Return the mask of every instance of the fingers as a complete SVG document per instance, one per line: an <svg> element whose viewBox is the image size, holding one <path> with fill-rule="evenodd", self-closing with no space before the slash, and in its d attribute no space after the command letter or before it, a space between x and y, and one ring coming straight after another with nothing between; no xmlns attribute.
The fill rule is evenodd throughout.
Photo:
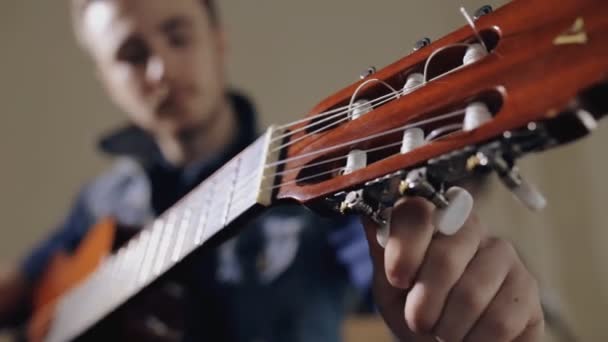
<svg viewBox="0 0 608 342"><path fill-rule="evenodd" d="M481 237L485 235L485 231L475 216L471 216L457 234L451 236L437 235L433 240L427 251L424 262L419 271L414 285L408 294L405 304L405 317L409 327L416 333L430 333L439 319L451 289L461 277L469 263L479 248Z"/></svg>
<svg viewBox="0 0 608 342"><path fill-rule="evenodd" d="M430 224L430 214L433 207L420 199L409 199L404 202L398 203L393 212L391 233L385 249L378 244L376 237L377 224L364 217L363 222L365 229L374 267L373 285L376 302L383 317L392 332L402 340L418 340L405 323L404 314L405 298L408 293L401 288L407 288L415 275L433 234L433 228ZM401 241L401 237L412 243L412 249L408 250L409 246ZM409 260L406 267L400 267L401 260ZM389 283L389 278L399 287ZM414 241L419 238L424 242ZM401 277L408 280L401 282Z"/></svg>
<svg viewBox="0 0 608 342"><path fill-rule="evenodd" d="M425 255L434 233L434 228L431 222L431 214L433 210L432 204L420 198L411 198L398 204L395 208L392 215L390 233L384 252L384 266L388 282L394 287L402 289L407 289L411 286Z"/></svg>
<svg viewBox="0 0 608 342"><path fill-rule="evenodd" d="M541 319L532 323L527 326L525 330L520 336L516 338L513 342L535 342L542 341L544 334L544 321L545 320Z"/></svg>
<svg viewBox="0 0 608 342"><path fill-rule="evenodd" d="M434 330L436 335L448 341L462 341L468 332L483 313L501 287L514 263L516 256L514 249L507 243L498 239L490 239L483 242L474 258L467 267L461 277L451 290L441 317Z"/></svg>
<svg viewBox="0 0 608 342"><path fill-rule="evenodd" d="M534 325L542 321L542 312L536 283L521 263L518 262L510 271L501 288L484 312L479 320L464 340L473 342L480 341L487 341L490 336L496 341L512 341L522 334L530 324ZM533 328L531 332L525 332L523 338L532 338L536 332Z"/></svg>
<svg viewBox="0 0 608 342"><path fill-rule="evenodd" d="M423 199L409 198L394 208L390 233L385 249L380 248L376 240L376 226L368 220L365 225L375 270L374 287L377 302L383 316L395 334L403 339L411 338L413 332L420 334L431 334L444 341L536 341L543 337L544 324L536 282L520 261L512 245L500 239L487 237L487 232L473 214L458 232L450 236L436 234L431 220L434 207Z"/></svg>

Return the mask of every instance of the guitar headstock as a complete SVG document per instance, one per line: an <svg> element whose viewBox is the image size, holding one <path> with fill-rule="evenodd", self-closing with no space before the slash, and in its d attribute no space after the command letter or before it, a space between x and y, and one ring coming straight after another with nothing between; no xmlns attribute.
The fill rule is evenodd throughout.
<svg viewBox="0 0 608 342"><path fill-rule="evenodd" d="M496 11L475 19L473 27L468 25L420 49L379 71L372 70L360 80L319 103L304 120L280 128L271 147L280 157L272 166L275 170L275 198L294 200L304 204L325 203L338 210L351 210L371 214L392 203L396 197L404 195L423 195L440 205L445 200L444 193L450 184L474 176L480 172L496 171L504 182L533 208L542 207L542 202L516 173L514 161L527 153L540 151L581 138L595 128L598 119L608 112L608 2L591 0L564 0L556 7L548 0L516 0Z"/></svg>

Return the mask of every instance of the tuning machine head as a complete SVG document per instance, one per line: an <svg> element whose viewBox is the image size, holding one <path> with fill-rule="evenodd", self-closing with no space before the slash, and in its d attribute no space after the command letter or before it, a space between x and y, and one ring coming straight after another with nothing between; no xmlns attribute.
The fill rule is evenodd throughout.
<svg viewBox="0 0 608 342"><path fill-rule="evenodd" d="M474 13L473 18L475 20L477 20L483 16L487 15L493 12L493 7L490 5L484 5L476 10Z"/></svg>
<svg viewBox="0 0 608 342"><path fill-rule="evenodd" d="M423 38L418 40L414 45L413 50L416 51L417 51L431 44L431 39L427 37L425 37Z"/></svg>
<svg viewBox="0 0 608 342"><path fill-rule="evenodd" d="M370 66L359 75L359 78L362 80L376 73L377 72L377 68L374 66Z"/></svg>

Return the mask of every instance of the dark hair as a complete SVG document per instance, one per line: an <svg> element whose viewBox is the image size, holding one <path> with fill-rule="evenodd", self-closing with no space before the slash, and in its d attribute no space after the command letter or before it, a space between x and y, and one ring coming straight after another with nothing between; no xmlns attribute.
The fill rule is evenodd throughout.
<svg viewBox="0 0 608 342"><path fill-rule="evenodd" d="M88 5L95 1L104 1L102 0L72 0L72 11L74 26L78 32L80 29L80 24L82 19L82 15L84 11ZM219 20L218 19L217 8L215 0L198 0L206 9L212 24L217 25Z"/></svg>

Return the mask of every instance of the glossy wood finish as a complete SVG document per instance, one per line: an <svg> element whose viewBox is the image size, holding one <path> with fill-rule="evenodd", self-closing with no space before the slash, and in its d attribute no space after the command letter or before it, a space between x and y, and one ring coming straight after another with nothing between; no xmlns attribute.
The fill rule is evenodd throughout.
<svg viewBox="0 0 608 342"><path fill-rule="evenodd" d="M423 118L429 118L454 108L454 104L470 101L485 92L494 90L501 94L503 103L500 111L491 122L471 132L458 134L429 144L411 153L389 157L347 176L338 176L313 184L296 184L298 172L290 172L283 175L277 198L307 203L395 171L422 164L430 158L437 157L463 147L480 143L499 136L505 131L523 127L529 122L547 120L566 109L583 89L608 80L608 2L601 0L561 0L558 5L548 0L516 0L491 14L480 18L475 24L480 31L494 30L501 36L496 49L484 59L431 82L413 92L380 107L363 117L310 137L303 138L304 132L295 134L290 140L302 139L287 148L286 158L293 159L284 166L286 170L298 170L321 159L345 155L352 149L366 149L387 141L369 143L347 144L350 141L403 126ZM420 68L431 53L437 49L452 43L471 42L474 38L472 28L466 26L449 35L379 71L371 77L392 82L404 80L409 73ZM318 104L309 114L311 116L347 103L361 81L346 88ZM587 41L583 43L556 44L555 39L560 36L573 37L573 25L582 18ZM298 156L345 144L345 147L302 158ZM290 129L295 130L309 123L305 122Z"/></svg>

